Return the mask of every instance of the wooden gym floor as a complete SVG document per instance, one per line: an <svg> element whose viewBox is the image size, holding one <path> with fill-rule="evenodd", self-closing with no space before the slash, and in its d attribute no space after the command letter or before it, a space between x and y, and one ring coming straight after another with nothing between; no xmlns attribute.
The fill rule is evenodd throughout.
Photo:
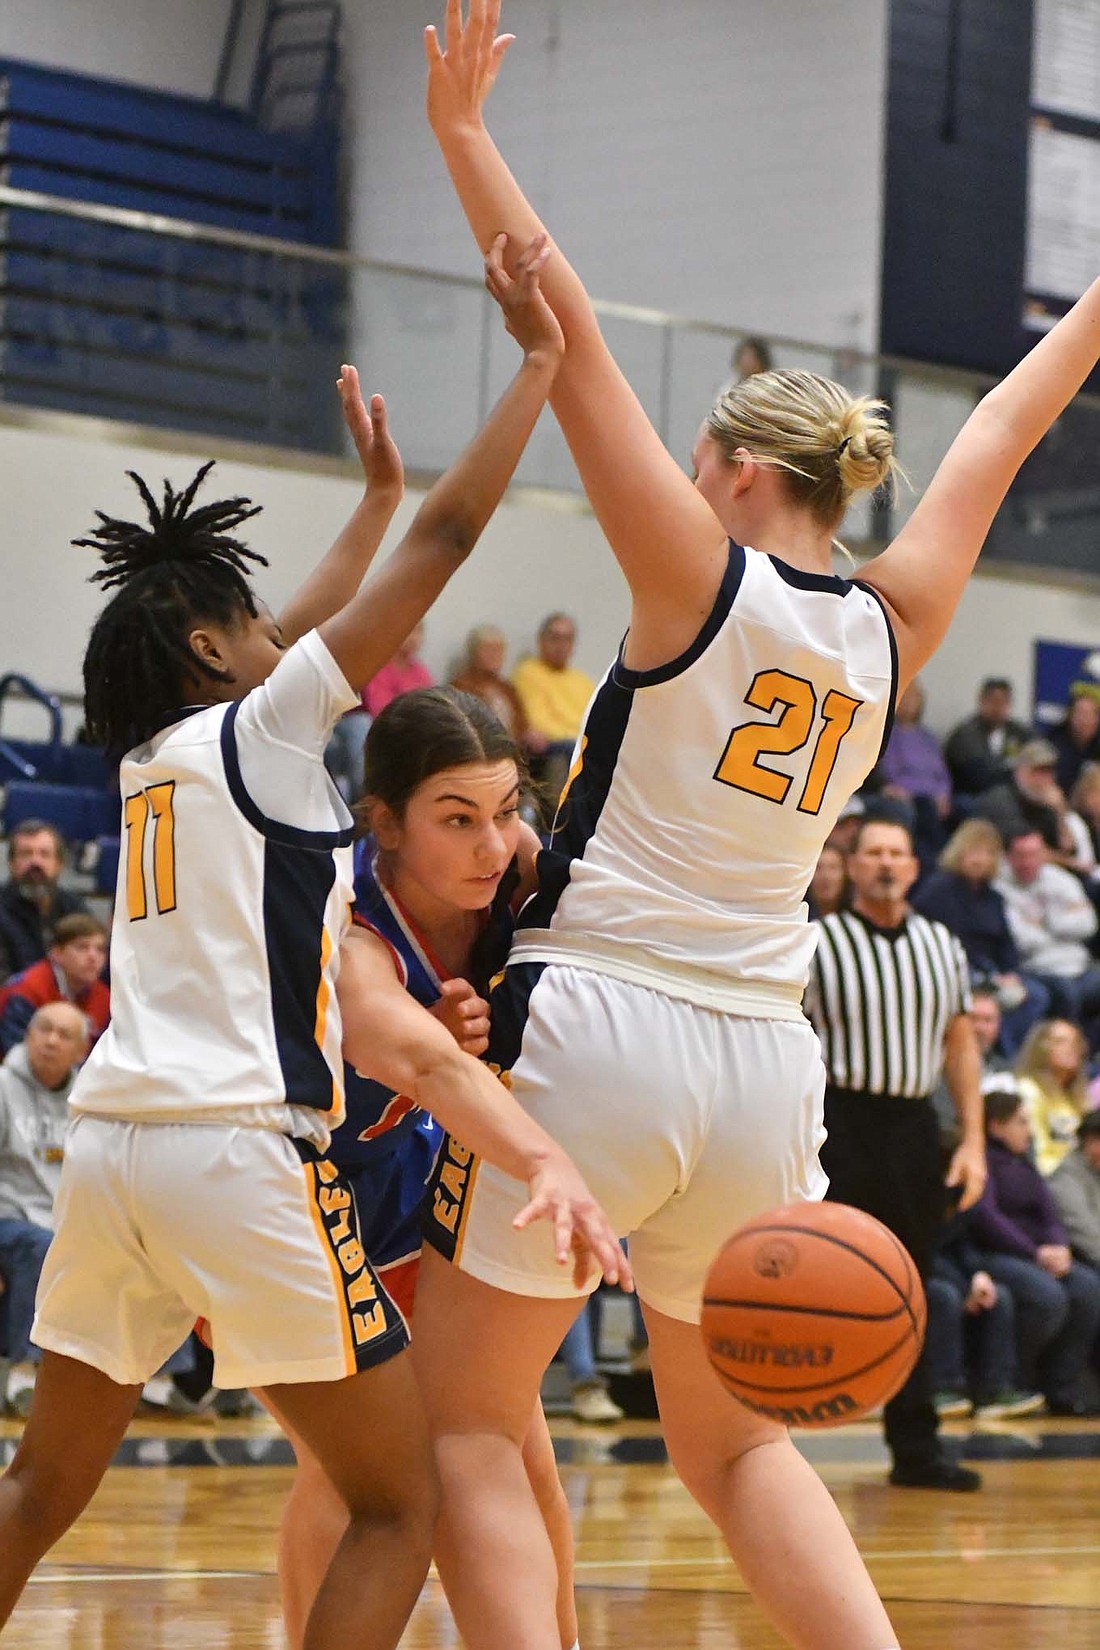
<svg viewBox="0 0 1100 1650"><path fill-rule="evenodd" d="M867 1424L799 1438L829 1484L853 1529L907 1650L1096 1650L1100 1643L1100 1425L1039 1420L953 1431L986 1478L982 1492L965 1496L888 1488L878 1428ZM267 1421L156 1421L137 1422L91 1508L36 1573L4 1636L4 1650L276 1650L283 1646L273 1570L275 1528L290 1473L286 1446ZM600 1429L553 1422L563 1479L575 1515L581 1640L585 1650L780 1650L781 1641L761 1619L711 1530L668 1468L656 1424L641 1421ZM402 1643L409 1650L440 1650L457 1644L437 1583L431 1581ZM1 1423L0 1459L10 1459L19 1427Z"/></svg>

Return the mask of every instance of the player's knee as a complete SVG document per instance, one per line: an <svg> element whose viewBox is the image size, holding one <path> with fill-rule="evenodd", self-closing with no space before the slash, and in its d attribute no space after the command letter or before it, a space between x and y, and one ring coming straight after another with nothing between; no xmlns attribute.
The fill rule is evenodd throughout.
<svg viewBox="0 0 1100 1650"><path fill-rule="evenodd" d="M21 1458L18 1454L4 1477L2 1502L5 1540L38 1554L45 1553L71 1527L90 1499L96 1484L86 1485L70 1472L53 1472L44 1464Z"/></svg>
<svg viewBox="0 0 1100 1650"><path fill-rule="evenodd" d="M363 1485L361 1489L345 1489L344 1498L347 1503L352 1525L375 1532L388 1531L411 1551L423 1550L426 1568L429 1560L440 1504L439 1478L432 1456L427 1452L415 1471L406 1471L385 1482L377 1480Z"/></svg>
<svg viewBox="0 0 1100 1650"><path fill-rule="evenodd" d="M682 1431L666 1428L666 1441L671 1462L684 1485L704 1510L714 1518L725 1504L730 1481L739 1463L750 1451L765 1445L787 1442L787 1431L774 1423L763 1421L745 1411L745 1421L719 1438L701 1436L691 1427Z"/></svg>

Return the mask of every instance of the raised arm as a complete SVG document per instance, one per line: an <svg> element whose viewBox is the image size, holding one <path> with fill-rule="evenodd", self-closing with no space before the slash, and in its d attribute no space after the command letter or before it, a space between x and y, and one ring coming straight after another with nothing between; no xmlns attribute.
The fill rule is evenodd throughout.
<svg viewBox="0 0 1100 1650"><path fill-rule="evenodd" d="M609 1282L629 1280L624 1259L609 1224L570 1158L526 1113L489 1069L460 1048L451 1033L409 995L397 978L387 947L373 936L355 928L343 941L338 987L345 1057L358 1071L411 1098L428 1111L472 1151L528 1185L531 1201L516 1222L525 1226L538 1217L552 1220L557 1259L567 1262L576 1243L589 1251Z"/></svg>
<svg viewBox="0 0 1100 1650"><path fill-rule="evenodd" d="M486 285L504 312L506 326L523 348L523 361L514 379L469 447L431 489L394 554L359 590L350 603L319 629L322 637L352 687L368 681L396 650L470 553L508 485L548 395L563 352L562 332L539 289L539 276L549 254L541 242L527 248L515 281L503 270L504 237L495 242L486 261Z"/></svg>
<svg viewBox="0 0 1100 1650"><path fill-rule="evenodd" d="M900 687L904 688L940 643L950 623L994 517L1022 463L1082 385L1100 357L1100 279L997 387L984 397L959 433L910 519L889 548L865 567L862 577L882 595L892 610L898 647Z"/></svg>
<svg viewBox="0 0 1100 1650"><path fill-rule="evenodd" d="M290 600L278 620L283 641L287 646L343 608L354 596L378 550L405 490L402 460L388 429L385 404L381 395L372 396L369 411L363 402L357 370L346 363L337 382L345 421L362 465L366 489L363 499L325 556Z"/></svg>
<svg viewBox="0 0 1100 1650"><path fill-rule="evenodd" d="M711 608L725 563L725 536L712 511L665 448L604 343L591 303L577 274L557 250L546 272L543 290L565 333L566 356L550 401L571 450L593 509L631 588L635 603L632 631L641 631L642 648L667 658L691 637L695 617L701 620ZM429 69L428 114L459 198L480 248L485 249L499 231L506 231L513 247L526 245L543 227L485 128L481 112L512 36L497 37L501 0L470 0L468 20L464 21L461 0L448 0L444 51L432 26L425 33Z"/></svg>

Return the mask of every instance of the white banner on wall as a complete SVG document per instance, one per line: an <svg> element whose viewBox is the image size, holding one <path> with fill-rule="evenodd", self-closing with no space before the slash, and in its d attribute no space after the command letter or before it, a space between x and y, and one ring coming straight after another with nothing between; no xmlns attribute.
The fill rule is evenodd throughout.
<svg viewBox="0 0 1100 1650"><path fill-rule="evenodd" d="M1096 0L1035 0L1032 85L1032 105L1041 109L1100 123L1100 3Z"/></svg>
<svg viewBox="0 0 1100 1650"><path fill-rule="evenodd" d="M1035 0L1032 73L1023 318L1026 327L1044 331L1087 288L1100 265L1100 0Z"/></svg>
<svg viewBox="0 0 1100 1650"><path fill-rule="evenodd" d="M1073 301L1086 289L1100 267L1100 138L1055 130L1044 119L1033 120L1030 145L1028 189L1028 231L1025 282L1027 292ZM1094 1L1100 14L1100 0Z"/></svg>

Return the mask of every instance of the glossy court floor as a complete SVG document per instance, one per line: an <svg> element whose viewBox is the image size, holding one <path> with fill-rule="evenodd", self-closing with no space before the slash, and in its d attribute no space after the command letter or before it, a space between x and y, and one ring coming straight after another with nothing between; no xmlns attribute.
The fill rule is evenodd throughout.
<svg viewBox="0 0 1100 1650"><path fill-rule="evenodd" d="M956 1426L956 1438L986 1478L982 1492L965 1496L889 1488L878 1429L868 1424L799 1438L843 1507L907 1650L1100 1650L1100 1425L1036 1420L971 1431ZM274 1650L283 1646L273 1570L275 1528L290 1473L287 1447L267 1421L157 1421L137 1422L88 1513L41 1566L3 1637L4 1650ZM553 1422L563 1479L575 1515L581 1641L586 1650L720 1650L778 1650L782 1642L761 1618L707 1523L671 1474L656 1425L641 1421L605 1430ZM441 1650L458 1644L437 1584L431 1581L402 1643L409 1650ZM0 1424L0 1450L10 1459L19 1428Z"/></svg>

